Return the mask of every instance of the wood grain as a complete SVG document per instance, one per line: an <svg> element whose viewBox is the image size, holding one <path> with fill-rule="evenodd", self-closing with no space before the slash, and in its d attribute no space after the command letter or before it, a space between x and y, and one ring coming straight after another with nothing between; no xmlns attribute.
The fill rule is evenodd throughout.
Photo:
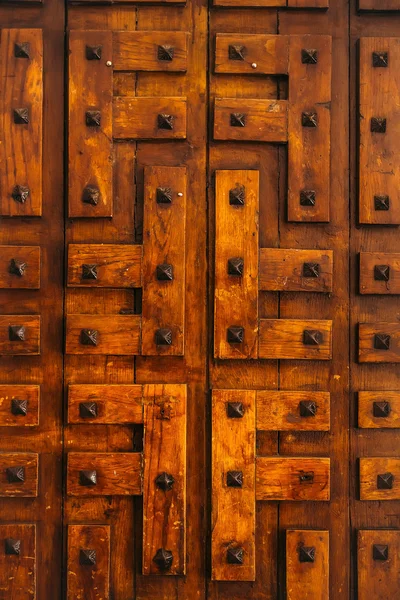
<svg viewBox="0 0 400 600"><path fill-rule="evenodd" d="M400 362L400 324L396 323L386 323L381 322L377 323L359 323L359 363L375 363ZM376 340L375 336L382 334L390 336L389 348L375 348Z"/></svg>
<svg viewBox="0 0 400 600"><path fill-rule="evenodd" d="M32 315L0 315L0 355L36 355L40 354L40 316ZM10 332L9 328L16 326L25 328L24 336L25 340L10 340Z"/></svg>
<svg viewBox="0 0 400 600"><path fill-rule="evenodd" d="M330 396L329 392L301 391L284 391L265 390L257 392L257 430L266 431L329 431L330 427ZM301 403L312 403L315 408L315 414L311 416L302 414L301 407Z"/></svg>
<svg viewBox="0 0 400 600"><path fill-rule="evenodd" d="M0 288L9 289L40 289L40 246L6 246L0 246ZM22 272L22 275L18 274Z"/></svg>
<svg viewBox="0 0 400 600"><path fill-rule="evenodd" d="M142 455L139 453L108 453L100 452L96 453L84 452L68 452L67 477L67 496L76 496L137 495L142 495ZM80 485L80 470L96 471L97 479L97 484L88 486Z"/></svg>
<svg viewBox="0 0 400 600"><path fill-rule="evenodd" d="M234 7L240 8L244 6L259 7L286 7L287 3L287 0L214 0L213 3L215 6L219 6ZM242 3L245 1L245 4Z"/></svg>
<svg viewBox="0 0 400 600"><path fill-rule="evenodd" d="M0 426L8 426L33 427L39 425L39 406L40 386L36 385L4 385L0 384ZM14 414L12 411L12 400L21 400L27 402L27 410L26 414Z"/></svg>
<svg viewBox="0 0 400 600"><path fill-rule="evenodd" d="M140 340L141 320L140 316L132 315L109 315L69 314L66 319L66 354L129 355L140 353ZM81 343L82 337L82 330L97 331L97 345L86 345Z"/></svg>
<svg viewBox="0 0 400 600"><path fill-rule="evenodd" d="M288 52L289 36L283 36L256 34L239 34L218 33L216 36L215 59L215 73L221 73L244 74L288 74ZM243 60L234 60L229 57L229 46L244 46L243 53Z"/></svg>
<svg viewBox="0 0 400 600"><path fill-rule="evenodd" d="M328 501L330 497L330 458L305 457L257 457L256 464L256 500L305 501Z"/></svg>
<svg viewBox="0 0 400 600"><path fill-rule="evenodd" d="M286 142L288 137L288 119L287 112L288 110L287 101L283 100L264 100L232 98L216 98L214 105L214 131L213 135L215 140L223 140L277 142ZM245 115L245 126L231 126L231 114L236 114Z"/></svg>
<svg viewBox="0 0 400 600"><path fill-rule="evenodd" d="M360 470L360 500L400 500L400 458L394 458L380 457L378 458L360 458L359 464ZM389 474L393 474L393 480L391 489L383 489L378 487L378 475Z"/></svg>
<svg viewBox="0 0 400 600"><path fill-rule="evenodd" d="M359 10L372 11L399 11L399 6L397 0L358 0L358 6Z"/></svg>
<svg viewBox="0 0 400 600"><path fill-rule="evenodd" d="M187 102L186 98L164 97L114 97L113 104L113 137L119 139L186 139ZM164 115L173 116L173 129L163 129L158 126L158 115Z"/></svg>
<svg viewBox="0 0 400 600"><path fill-rule="evenodd" d="M110 527L106 525L88 525L68 525L67 588L67 600L83 599L88 600L110 599ZM95 550L95 564L81 564L81 550Z"/></svg>
<svg viewBox="0 0 400 600"><path fill-rule="evenodd" d="M70 244L68 248L68 286L81 287L94 287L137 288L142 286L142 247L138 245L112 244ZM97 279L86 279L82 277L84 264L97 266Z"/></svg>
<svg viewBox="0 0 400 600"><path fill-rule="evenodd" d="M303 530L288 530L286 533L286 588L287 600L329 600L329 531ZM300 558L300 550L302 547L309 548L314 548L314 554L315 558L313 562L302 562Z"/></svg>
<svg viewBox="0 0 400 600"><path fill-rule="evenodd" d="M36 578L37 576L36 571L37 567L36 558L36 526L33 524L25 524L13 523L13 524L0 524L0 538L2 545L2 551L0 554L0 597L6 600L37 600ZM20 540L20 553L9 555L4 552L5 539Z"/></svg>
<svg viewBox="0 0 400 600"><path fill-rule="evenodd" d="M360 294L400 294L400 253L366 252L360 252ZM376 273L375 266L384 266L389 267L388 280L382 278L382 275Z"/></svg>
<svg viewBox="0 0 400 600"><path fill-rule="evenodd" d="M318 250L306 250L271 248L261 248L260 253L259 289L270 291L284 291L331 292L333 283L333 252L329 250L322 251ZM318 266L309 269L305 271L304 263ZM319 275L315 277L308 276L316 270Z"/></svg>
<svg viewBox="0 0 400 600"><path fill-rule="evenodd" d="M326 320L302 320L280 319L260 319L259 348L259 358L274 359L331 360L332 356L332 321ZM320 332L322 342L318 345L308 345L303 343L304 335L304 331L316 331Z"/></svg>
<svg viewBox="0 0 400 600"><path fill-rule="evenodd" d="M32 453L12 452L0 452L0 497L36 497L38 494L38 463L39 459L38 454ZM24 471L22 477L23 481L19 480L18 482L9 481L6 469L17 467L22 467Z"/></svg>
<svg viewBox="0 0 400 600"><path fill-rule="evenodd" d="M99 384L95 385L73 384L68 386L68 423L118 424L138 424L143 423L143 414L142 399L143 391L141 385L106 384L108 385ZM96 417L81 416L80 411L80 403L96 403Z"/></svg>
<svg viewBox="0 0 400 600"><path fill-rule="evenodd" d="M113 33L113 66L114 70L129 71L154 71L185 72L187 69L187 47L189 34L181 31L117 31ZM172 60L160 60L159 55L159 46L165 46L173 49L173 53Z"/></svg>
<svg viewBox="0 0 400 600"><path fill-rule="evenodd" d="M400 532L395 530L383 529L375 530L362 530L358 531L357 540L357 562L358 584L358 600L367 600L372 598L375 600L386 600L390 598L395 598L400 586ZM388 546L388 560L374 560L373 549L374 545L383 546Z"/></svg>
<svg viewBox="0 0 400 600"><path fill-rule="evenodd" d="M400 392L394 391L358 391L358 426L361 428L375 428L379 429L396 428L400 428ZM382 410L374 410L374 403L380 404L385 403L389 403L389 411L387 416L382 416Z"/></svg>

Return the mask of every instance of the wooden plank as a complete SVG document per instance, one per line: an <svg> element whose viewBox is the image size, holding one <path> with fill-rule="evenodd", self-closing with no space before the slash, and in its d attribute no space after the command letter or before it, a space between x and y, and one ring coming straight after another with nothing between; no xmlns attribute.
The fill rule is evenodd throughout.
<svg viewBox="0 0 400 600"><path fill-rule="evenodd" d="M360 458L360 500L400 500L400 458L394 458L380 457L378 458Z"/></svg>
<svg viewBox="0 0 400 600"><path fill-rule="evenodd" d="M400 294L400 253L366 252L360 252L360 294Z"/></svg>
<svg viewBox="0 0 400 600"><path fill-rule="evenodd" d="M332 43L330 36L306 35L302 36L290 36L289 51L289 100L288 123L289 138L288 159L288 220L298 222L328 222L330 218L330 139L331 123L330 119ZM303 62L303 50L316 52L316 62ZM310 126L314 121L317 126Z"/></svg>
<svg viewBox="0 0 400 600"><path fill-rule="evenodd" d="M278 142L286 142L288 138L288 103L284 100L268 100L233 98L215 98L214 109L214 140Z"/></svg>
<svg viewBox="0 0 400 600"><path fill-rule="evenodd" d="M12 453L0 452L0 497L37 497L38 493L38 454L17 452Z"/></svg>
<svg viewBox="0 0 400 600"><path fill-rule="evenodd" d="M240 581L254 581L256 576L255 563L255 451L255 424L256 392L247 390L213 390L212 397L212 574L213 580Z"/></svg>
<svg viewBox="0 0 400 600"><path fill-rule="evenodd" d="M114 244L70 244L68 248L68 286L81 287L92 287L137 288L142 286L142 247L138 245Z"/></svg>
<svg viewBox="0 0 400 600"><path fill-rule="evenodd" d="M376 37L366 37L359 40L359 206L359 223L364 224L400 224L399 184L400 180L400 164L398 160L397 141L400 134L400 122L398 108L400 101L400 94L399 90L400 38ZM386 119L386 131L383 133L371 131L373 118ZM387 67L375 66L374 65L387 64ZM373 52L377 56L373 60ZM389 57L386 62L385 56Z"/></svg>
<svg viewBox="0 0 400 600"><path fill-rule="evenodd" d="M40 289L40 246L15 246L5 245L0 247L0 289Z"/></svg>
<svg viewBox="0 0 400 600"><path fill-rule="evenodd" d="M0 597L6 600L37 600L36 589L36 526L33 524L13 524L0 524L0 541L1 545L0 560Z"/></svg>
<svg viewBox="0 0 400 600"><path fill-rule="evenodd" d="M286 535L286 586L287 600L329 600L329 531L313 530L287 530Z"/></svg>
<svg viewBox="0 0 400 600"><path fill-rule="evenodd" d="M215 288L214 311L214 357L219 358L256 358L258 353L258 255L259 251L258 224L259 202L259 171L241 170L217 170L216 175L215 206ZM236 331L243 329L242 343L239 336L227 338L232 327ZM237 262L242 260L241 267Z"/></svg>
<svg viewBox="0 0 400 600"><path fill-rule="evenodd" d="M248 7L258 7L269 8L276 7L274 8L282 7L286 7L287 3L287 0L214 0L213 2L214 6L218 6L235 7L240 8L245 6Z"/></svg>
<svg viewBox="0 0 400 600"><path fill-rule="evenodd" d="M39 425L39 405L40 387L37 385L4 385L0 384L0 426L9 426L30 427Z"/></svg>
<svg viewBox="0 0 400 600"><path fill-rule="evenodd" d="M113 137L119 139L186 139L187 103L186 98L166 97L115 97L113 101Z"/></svg>
<svg viewBox="0 0 400 600"><path fill-rule="evenodd" d="M67 496L73 496L138 495L142 495L142 453L112 453L98 452L94 453L86 452L69 452L67 467Z"/></svg>
<svg viewBox="0 0 400 600"><path fill-rule="evenodd" d="M313 457L256 457L256 500L302 501L306 500L313 501L330 501L330 459Z"/></svg>
<svg viewBox="0 0 400 600"><path fill-rule="evenodd" d="M81 599L90 600L109 599L110 587L110 525L88 525L68 525L67 582L67 600Z"/></svg>
<svg viewBox="0 0 400 600"><path fill-rule="evenodd" d="M182 575L186 573L186 436L187 429L186 416L186 385L167 385L159 384L157 385L145 385L143 389L144 423L144 477L143 500L143 574Z"/></svg>
<svg viewBox="0 0 400 600"><path fill-rule="evenodd" d="M306 250L271 248L261 248L260 256L259 290L282 291L331 292L333 281L333 252L329 250Z"/></svg>
<svg viewBox="0 0 400 600"><path fill-rule="evenodd" d="M288 0L287 3L288 8L317 8L325 9L329 7L329 0Z"/></svg>
<svg viewBox="0 0 400 600"><path fill-rule="evenodd" d="M393 428L400 428L400 392L396 391L358 391L358 426L361 428L376 428L380 429Z"/></svg>
<svg viewBox="0 0 400 600"><path fill-rule="evenodd" d="M396 597L400 588L400 531L385 529L379 529L375 530L358 530L357 549L358 600L387 600Z"/></svg>
<svg viewBox="0 0 400 600"><path fill-rule="evenodd" d="M180 356L184 355L185 337L185 309L186 225L187 179L185 167L146 167L145 172L143 243L143 284L142 307L142 355L171 355Z"/></svg>
<svg viewBox="0 0 400 600"><path fill-rule="evenodd" d="M243 34L217 33L216 37L215 54L215 73L248 74L288 74L288 48L289 40L288 36L256 34Z"/></svg>
<svg viewBox="0 0 400 600"><path fill-rule="evenodd" d="M40 316L34 315L0 315L0 355L36 355L40 354Z"/></svg>
<svg viewBox="0 0 400 600"><path fill-rule="evenodd" d="M136 315L105 315L73 314L66 317L66 354L129 355L136 355L140 353L140 339L141 317Z"/></svg>
<svg viewBox="0 0 400 600"><path fill-rule="evenodd" d="M142 385L107 384L93 385L72 384L68 386L68 423L118 424L139 424L143 422L142 394Z"/></svg>
<svg viewBox="0 0 400 600"><path fill-rule="evenodd" d="M108 31L70 31L69 36L69 130L68 143L69 163L68 176L69 198L69 217L111 217L113 213L112 182L113 178L112 107L113 73L107 62L112 60L112 33ZM90 121L88 113L100 113L100 125L87 125ZM97 59L98 54L101 58Z"/></svg>
<svg viewBox="0 0 400 600"><path fill-rule="evenodd" d="M358 0L358 9L361 11L399 11L400 7L398 1L399 0Z"/></svg>
<svg viewBox="0 0 400 600"><path fill-rule="evenodd" d="M377 323L359 323L359 363L380 363L391 362L395 363L400 362L400 323L386 323L381 322Z"/></svg>
<svg viewBox="0 0 400 600"><path fill-rule="evenodd" d="M283 391L265 390L257 392L257 430L266 431L330 431L330 392L301 391Z"/></svg>
<svg viewBox="0 0 400 600"><path fill-rule="evenodd" d="M130 71L152 71L187 72L187 57L189 33L181 31L115 31L113 35L113 70Z"/></svg>
<svg viewBox="0 0 400 600"><path fill-rule="evenodd" d="M297 359L320 360L330 360L332 357L332 321L328 320L304 320L282 319L260 319L259 350L259 358L272 359Z"/></svg>
<svg viewBox="0 0 400 600"><path fill-rule="evenodd" d="M0 77L2 93L0 103L1 126L0 131L0 162L3 167L0 173L0 216L42 216L42 142L43 132L42 127L43 99L43 45L41 29L2 29L0 33ZM23 108L26 114L20 113Z"/></svg>

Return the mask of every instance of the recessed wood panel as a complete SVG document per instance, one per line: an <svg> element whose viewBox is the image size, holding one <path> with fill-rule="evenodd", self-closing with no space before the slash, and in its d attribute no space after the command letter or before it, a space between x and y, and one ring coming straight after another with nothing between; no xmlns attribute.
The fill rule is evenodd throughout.
<svg viewBox="0 0 400 600"><path fill-rule="evenodd" d="M400 458L394 458L378 457L380 458L360 458L360 500L400 500Z"/></svg>
<svg viewBox="0 0 400 600"><path fill-rule="evenodd" d="M358 0L358 7L360 11L400 11L400 6L398 0Z"/></svg>
<svg viewBox="0 0 400 600"><path fill-rule="evenodd" d="M109 599L110 587L110 525L88 525L68 525L67 575L67 600L75 600L79 599L92 600Z"/></svg>
<svg viewBox="0 0 400 600"><path fill-rule="evenodd" d="M142 271L142 247L138 245L98 244L70 244L68 248L68 285L78 287L95 287L134 288L141 287Z"/></svg>
<svg viewBox="0 0 400 600"><path fill-rule="evenodd" d="M328 392L284 391L265 390L257 392L257 430L272 431L329 431L330 427L330 395Z"/></svg>
<svg viewBox="0 0 400 600"><path fill-rule="evenodd" d="M259 286L260 290L275 291L282 291L331 292L333 280L333 252L329 250L324 251L318 250L306 250L271 248L261 248L260 253L260 263Z"/></svg>
<svg viewBox="0 0 400 600"><path fill-rule="evenodd" d="M40 246L8 246L0 246L0 288L7 289L40 289Z"/></svg>
<svg viewBox="0 0 400 600"><path fill-rule="evenodd" d="M329 0L214 0L213 4L217 6L223 6L240 8L243 7L253 7L276 8L328 8L329 4Z"/></svg>
<svg viewBox="0 0 400 600"><path fill-rule="evenodd" d="M30 453L21 453L17 452L11 453L0 452L0 497L36 497L38 494L38 454Z"/></svg>
<svg viewBox="0 0 400 600"><path fill-rule="evenodd" d="M286 578L287 600L329 600L329 532L312 530L287 530L286 535Z"/></svg>
<svg viewBox="0 0 400 600"><path fill-rule="evenodd" d="M5 600L37 600L36 589L36 526L33 524L26 524L12 523L12 524L0 524L0 591L1 597Z"/></svg>
<svg viewBox="0 0 400 600"><path fill-rule="evenodd" d="M359 362L363 363L365 362L380 363L391 362L395 363L400 362L400 324L396 323L359 323Z"/></svg>
<svg viewBox="0 0 400 600"><path fill-rule="evenodd" d="M36 355L40 354L40 316L34 315L0 315L0 355Z"/></svg>
<svg viewBox="0 0 400 600"><path fill-rule="evenodd" d="M118 139L186 139L187 102L186 98L168 97L115 97L113 103L113 136Z"/></svg>
<svg viewBox="0 0 400 600"><path fill-rule="evenodd" d="M100 385L91 385L73 384L68 386L68 423L117 424L130 424L143 423L142 389L141 385L106 384Z"/></svg>
<svg viewBox="0 0 400 600"><path fill-rule="evenodd" d="M261 319L260 324L259 349L259 358L272 359L297 359L320 360L330 360L332 356L332 321L326 320L301 320L279 319Z"/></svg>
<svg viewBox="0 0 400 600"><path fill-rule="evenodd" d="M360 252L360 294L400 294L400 253Z"/></svg>
<svg viewBox="0 0 400 600"><path fill-rule="evenodd" d="M78 314L74 315L68 315L66 321L66 354L136 355L140 353L140 339L141 317L134 315L103 315Z"/></svg>
<svg viewBox="0 0 400 600"><path fill-rule="evenodd" d="M358 600L384 600L395 599L400 588L400 531L396 530L383 529L358 531L357 550L358 594Z"/></svg>
<svg viewBox="0 0 400 600"><path fill-rule="evenodd" d="M358 394L358 426L361 428L400 428L400 391L360 391Z"/></svg>
<svg viewBox="0 0 400 600"><path fill-rule="evenodd" d="M185 72L187 68L187 51L189 33L180 31L115 31L113 35L113 70L132 71L154 71Z"/></svg>
<svg viewBox="0 0 400 600"><path fill-rule="evenodd" d="M289 36L254 34L239 34L217 33L216 37L215 60L215 72L220 73L243 74L288 74L288 50Z"/></svg>
<svg viewBox="0 0 400 600"><path fill-rule="evenodd" d="M286 142L288 137L287 126L287 100L267 100L232 98L216 98L214 106L214 140L277 142Z"/></svg>
<svg viewBox="0 0 400 600"><path fill-rule="evenodd" d="M67 495L71 496L142 495L142 453L91 453L69 452L67 468Z"/></svg>
<svg viewBox="0 0 400 600"><path fill-rule="evenodd" d="M0 426L13 426L26 427L37 426L39 423L39 401L40 387L37 385L0 385Z"/></svg>
<svg viewBox="0 0 400 600"><path fill-rule="evenodd" d="M256 457L256 500L262 500L301 501L305 500L312 501L328 501L330 497L330 458L302 457L289 458L282 456L278 457Z"/></svg>

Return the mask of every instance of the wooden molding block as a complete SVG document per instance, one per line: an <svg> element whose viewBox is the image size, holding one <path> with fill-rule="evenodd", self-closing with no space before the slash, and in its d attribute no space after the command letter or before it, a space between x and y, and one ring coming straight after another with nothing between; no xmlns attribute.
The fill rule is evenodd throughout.
<svg viewBox="0 0 400 600"><path fill-rule="evenodd" d="M400 253L360 252L360 294L400 294Z"/></svg>
<svg viewBox="0 0 400 600"><path fill-rule="evenodd" d="M143 411L142 400L143 390L141 385L127 385L117 384L89 385L73 384L68 386L68 423L114 424L139 424L143 422Z"/></svg>
<svg viewBox="0 0 400 600"><path fill-rule="evenodd" d="M287 530L286 535L286 578L287 600L329 600L329 532L313 530Z"/></svg>
<svg viewBox="0 0 400 600"><path fill-rule="evenodd" d="M289 36L281 35L247 34L216 33L215 62L215 73L246 74L252 75L257 74L266 74L271 75L288 73L288 52ZM243 59L238 60L234 51L230 47L243 47L241 53Z"/></svg>
<svg viewBox="0 0 400 600"><path fill-rule="evenodd" d="M142 495L142 453L108 453L70 452L68 456L67 473L67 496L105 496Z"/></svg>
<svg viewBox="0 0 400 600"><path fill-rule="evenodd" d="M366 362L377 363L393 362L394 363L400 362L400 323L386 323L380 322L378 323L359 323L359 362L362 363Z"/></svg>
<svg viewBox="0 0 400 600"><path fill-rule="evenodd" d="M34 315L0 315L0 355L40 355L40 316Z"/></svg>
<svg viewBox="0 0 400 600"><path fill-rule="evenodd" d="M0 452L0 497L37 497L38 493L38 454L30 453L22 453L16 452L12 453Z"/></svg>
<svg viewBox="0 0 400 600"><path fill-rule="evenodd" d="M113 69L117 71L153 71L186 72L189 34L181 31L115 31L113 35Z"/></svg>
<svg viewBox="0 0 400 600"><path fill-rule="evenodd" d="M0 558L0 590L4 600L37 600L36 589L36 526L33 524L26 524L12 523L12 524L0 524L0 541L1 545Z"/></svg>
<svg viewBox="0 0 400 600"><path fill-rule="evenodd" d="M400 587L400 531L396 530L382 529L375 530L358 530L357 557L358 585L358 600L378 600L395 599Z"/></svg>
<svg viewBox="0 0 400 600"><path fill-rule="evenodd" d="M114 97L113 104L113 136L117 139L186 139L187 103L186 98L168 97Z"/></svg>
<svg viewBox="0 0 400 600"><path fill-rule="evenodd" d="M108 599L110 591L110 525L68 525L67 586L67 600L75 600L79 598L87 600Z"/></svg>
<svg viewBox="0 0 400 600"><path fill-rule="evenodd" d="M380 457L378 458L360 458L360 500L400 500L400 458L394 458Z"/></svg>
<svg viewBox="0 0 400 600"><path fill-rule="evenodd" d="M140 341L141 317L136 315L104 315L76 314L74 315L67 315L66 322L66 354L130 355L136 355L140 353Z"/></svg>
<svg viewBox="0 0 400 600"><path fill-rule="evenodd" d="M40 246L13 246L5 245L0 247L0 289L40 289Z"/></svg>
<svg viewBox="0 0 400 600"><path fill-rule="evenodd" d="M361 428L400 428L400 391L360 391L358 394L358 426Z"/></svg>
<svg viewBox="0 0 400 600"><path fill-rule="evenodd" d="M281 456L277 457L256 457L256 500L302 501L306 500L313 501L328 501L330 497L330 458L298 457L291 458Z"/></svg>
<svg viewBox="0 0 400 600"><path fill-rule="evenodd" d="M0 426L9 426L28 427L37 426L39 423L39 403L40 387L37 385L10 385L0 384Z"/></svg>
<svg viewBox="0 0 400 600"><path fill-rule="evenodd" d="M288 134L288 103L284 100L268 100L233 98L216 98L214 106L214 140L277 142L287 142Z"/></svg>
<svg viewBox="0 0 400 600"><path fill-rule="evenodd" d="M268 431L330 431L330 395L328 392L282 391L265 390L256 392L257 400L257 430Z"/></svg>
<svg viewBox="0 0 400 600"><path fill-rule="evenodd" d="M332 356L332 321L326 320L301 320L279 319L260 319L260 325L259 348L259 358L270 359L297 359L320 360L330 360Z"/></svg>
<svg viewBox="0 0 400 600"><path fill-rule="evenodd" d="M329 250L306 250L271 248L260 248L260 257L259 289L268 291L331 292L333 280L333 252Z"/></svg>

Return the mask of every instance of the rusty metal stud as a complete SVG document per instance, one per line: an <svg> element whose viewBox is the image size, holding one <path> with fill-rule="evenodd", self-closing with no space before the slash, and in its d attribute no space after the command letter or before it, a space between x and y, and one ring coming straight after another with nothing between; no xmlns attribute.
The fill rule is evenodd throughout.
<svg viewBox="0 0 400 600"><path fill-rule="evenodd" d="M96 418L98 414L97 409L97 403L95 402L85 402L79 404L79 413L81 418Z"/></svg>
<svg viewBox="0 0 400 600"><path fill-rule="evenodd" d="M21 204L24 204L28 198L30 191L28 187L19 185L16 185L13 189L11 196L17 202Z"/></svg>
<svg viewBox="0 0 400 600"><path fill-rule="evenodd" d="M246 123L246 114L240 113L231 113L230 116L230 126L235 127L245 127Z"/></svg>
<svg viewBox="0 0 400 600"><path fill-rule="evenodd" d="M98 266L95 264L82 264L82 274L81 278L84 280L97 280L98 274Z"/></svg>
<svg viewBox="0 0 400 600"><path fill-rule="evenodd" d="M388 472L387 473L379 474L377 476L377 489L384 490L389 490L393 488L394 480L394 476L392 473Z"/></svg>
<svg viewBox="0 0 400 600"><path fill-rule="evenodd" d="M11 402L11 413L16 416L20 415L25 417L28 411L28 401L26 400L16 399L12 399Z"/></svg>
<svg viewBox="0 0 400 600"><path fill-rule="evenodd" d="M100 197L100 192L98 188L93 186L86 186L83 191L82 196L82 202L86 204L89 204L95 206L98 204Z"/></svg>
<svg viewBox="0 0 400 600"><path fill-rule="evenodd" d="M312 471L307 472L301 471L299 473L299 481L301 484L306 483L313 483L314 479L314 472Z"/></svg>
<svg viewBox="0 0 400 600"><path fill-rule="evenodd" d="M97 110L90 110L85 112L85 118L86 126L91 127L100 127L101 123L101 112Z"/></svg>
<svg viewBox="0 0 400 600"><path fill-rule="evenodd" d="M246 51L246 47L242 45L229 45L228 50L228 54L229 60L242 61L246 60L245 59Z"/></svg>
<svg viewBox="0 0 400 600"><path fill-rule="evenodd" d="M373 67L384 67L384 68L388 66L388 52L373 52L372 55L372 63Z"/></svg>
<svg viewBox="0 0 400 600"><path fill-rule="evenodd" d="M162 113L157 115L157 125L158 129L167 130L173 130L174 126L174 122L175 116L163 113Z"/></svg>
<svg viewBox="0 0 400 600"><path fill-rule="evenodd" d="M229 471L228 470L227 475L226 483L228 487L235 487L242 488L243 484L243 472L241 471Z"/></svg>
<svg viewBox="0 0 400 600"><path fill-rule="evenodd" d="M383 333L379 333L374 335L374 348L376 349L385 350L389 350L390 348L390 341L391 337L389 334Z"/></svg>
<svg viewBox="0 0 400 600"><path fill-rule="evenodd" d="M305 127L312 128L316 128L318 125L318 118L317 113L313 112L303 112L301 118L302 126Z"/></svg>
<svg viewBox="0 0 400 600"><path fill-rule="evenodd" d="M80 549L79 557L79 561L80 565L87 565L89 566L96 565L96 550L92 549Z"/></svg>
<svg viewBox="0 0 400 600"><path fill-rule="evenodd" d="M17 277L21 277L23 276L27 266L27 263L21 261L13 258L10 262L9 269L9 273L12 274L19 276Z"/></svg>
<svg viewBox="0 0 400 600"><path fill-rule="evenodd" d="M239 257L233 257L229 259L228 258L227 267L227 272L228 274L233 276L242 277L243 275L244 266L244 262L243 258Z"/></svg>
<svg viewBox="0 0 400 600"><path fill-rule="evenodd" d="M6 538L5 541L5 547L4 545L6 555L20 555L21 547L21 540L12 538Z"/></svg>
<svg viewBox="0 0 400 600"><path fill-rule="evenodd" d="M242 327L232 326L227 329L227 342L231 344L238 344L243 343L244 337L244 328Z"/></svg>
<svg viewBox="0 0 400 600"><path fill-rule="evenodd" d="M391 411L391 407L390 403L386 401L381 401L383 402L373 402L373 416L377 418L383 418L388 417Z"/></svg>
<svg viewBox="0 0 400 600"><path fill-rule="evenodd" d="M374 268L374 280L383 281L389 281L390 275L390 266L388 265L375 265Z"/></svg>
<svg viewBox="0 0 400 600"><path fill-rule="evenodd" d="M102 45L100 45L92 46L86 45L85 52L87 61L88 60L100 60L102 56Z"/></svg>
<svg viewBox="0 0 400 600"><path fill-rule="evenodd" d="M14 57L19 58L25 58L29 59L30 57L30 43L28 42L16 42L14 45Z"/></svg>
<svg viewBox="0 0 400 600"><path fill-rule="evenodd" d="M308 562L309 563L314 563L315 561L315 547L300 546L298 549L299 558L299 562L304 563Z"/></svg>
<svg viewBox="0 0 400 600"><path fill-rule="evenodd" d="M157 265L156 270L156 277L158 281L171 281L174 279L173 270L173 266L170 264L165 263Z"/></svg>
<svg viewBox="0 0 400 600"><path fill-rule="evenodd" d="M243 403L239 402L228 402L226 405L227 412L227 416L230 418L241 418L244 416L245 410Z"/></svg>
<svg viewBox="0 0 400 600"><path fill-rule="evenodd" d="M174 55L174 47L169 45L158 45L157 53L157 57L159 61L164 61L169 62L173 61Z"/></svg>
<svg viewBox="0 0 400 600"><path fill-rule="evenodd" d="M390 208L390 200L389 196L385 195L375 195L374 198L374 205L375 211L388 211Z"/></svg>
<svg viewBox="0 0 400 600"><path fill-rule="evenodd" d="M318 278L320 274L320 265L317 263L303 263L303 277L308 278Z"/></svg>
<svg viewBox="0 0 400 600"><path fill-rule="evenodd" d="M317 411L317 406L316 402L312 401L300 401L299 406L300 416L303 417L313 417L316 415Z"/></svg>
<svg viewBox="0 0 400 600"><path fill-rule="evenodd" d="M157 188L156 191L156 202L159 204L171 204L172 202L172 195L173 193L171 188Z"/></svg>
<svg viewBox="0 0 400 600"><path fill-rule="evenodd" d="M25 108L17 108L13 110L13 119L15 124L29 124L29 109L24 107Z"/></svg>
<svg viewBox="0 0 400 600"><path fill-rule="evenodd" d="M162 472L156 477L155 482L158 488L164 491L168 491L171 490L175 482L174 477L170 474L166 472Z"/></svg>
<svg viewBox="0 0 400 600"><path fill-rule="evenodd" d="M315 206L316 202L316 192L313 190L301 190L300 193L300 205L303 206Z"/></svg>
<svg viewBox="0 0 400 600"><path fill-rule="evenodd" d="M172 345L172 330L168 328L161 328L156 330L155 335L155 341L156 345Z"/></svg>
<svg viewBox="0 0 400 600"><path fill-rule="evenodd" d="M79 473L79 485L89 487L97 485L97 474L96 470L80 470Z"/></svg>
<svg viewBox="0 0 400 600"><path fill-rule="evenodd" d="M171 551L161 548L157 550L157 551L152 560L157 566L161 571L167 571L171 568L173 560L173 555Z"/></svg>
<svg viewBox="0 0 400 600"><path fill-rule="evenodd" d="M14 326L9 326L9 340L12 341L25 341L25 327L21 325L12 325Z"/></svg>
<svg viewBox="0 0 400 600"><path fill-rule="evenodd" d="M229 190L229 204L235 206L243 206L245 203L245 187L241 185L238 185L234 188Z"/></svg>
<svg viewBox="0 0 400 600"><path fill-rule="evenodd" d="M301 60L302 64L317 64L318 60L318 51L315 49L302 49L301 52Z"/></svg>
<svg viewBox="0 0 400 600"><path fill-rule="evenodd" d="M376 117L372 117L370 123L370 131L376 133L385 133L386 131L386 118Z"/></svg>
<svg viewBox="0 0 400 600"><path fill-rule="evenodd" d="M303 333L303 344L306 345L311 345L318 346L323 343L323 337L322 333L318 330L304 330Z"/></svg>
<svg viewBox="0 0 400 600"><path fill-rule="evenodd" d="M23 483L25 480L25 468L22 466L16 466L14 467L10 467L6 468L6 475L8 483Z"/></svg>
<svg viewBox="0 0 400 600"><path fill-rule="evenodd" d="M227 558L227 562L228 564L237 565L242 565L244 561L244 549L241 547L230 547L232 548L228 548L226 558Z"/></svg>
<svg viewBox="0 0 400 600"><path fill-rule="evenodd" d="M386 561L388 560L389 556L389 549L388 545L374 544L372 550L373 550L372 555L373 553L373 560Z"/></svg>
<svg viewBox="0 0 400 600"><path fill-rule="evenodd" d="M97 346L98 342L98 332L97 330L87 329L82 329L80 335L80 343L81 345L92 346Z"/></svg>

